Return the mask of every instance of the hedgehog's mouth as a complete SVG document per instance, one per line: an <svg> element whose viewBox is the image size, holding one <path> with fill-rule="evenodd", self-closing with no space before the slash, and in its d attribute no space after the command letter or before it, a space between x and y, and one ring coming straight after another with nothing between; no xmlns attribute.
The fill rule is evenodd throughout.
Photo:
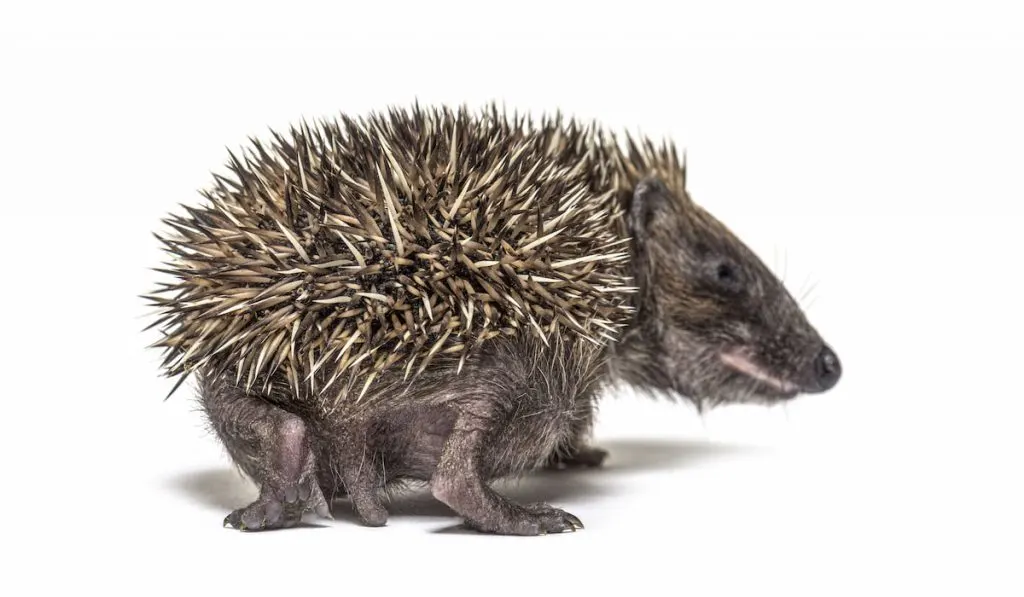
<svg viewBox="0 0 1024 597"><path fill-rule="evenodd" d="M781 397L791 397L799 393L800 387L794 383L778 377L753 361L744 349L733 349L720 353L721 361L732 370L758 382L771 392L777 394Z"/></svg>

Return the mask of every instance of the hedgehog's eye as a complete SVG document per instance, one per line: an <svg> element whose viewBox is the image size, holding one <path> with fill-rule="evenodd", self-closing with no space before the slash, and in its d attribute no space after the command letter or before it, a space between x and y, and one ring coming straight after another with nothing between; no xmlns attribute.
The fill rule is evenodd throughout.
<svg viewBox="0 0 1024 597"><path fill-rule="evenodd" d="M731 291L738 291L742 289L743 283L742 275L739 269L732 262L726 261L719 261L714 264L713 275L714 279L718 286Z"/></svg>

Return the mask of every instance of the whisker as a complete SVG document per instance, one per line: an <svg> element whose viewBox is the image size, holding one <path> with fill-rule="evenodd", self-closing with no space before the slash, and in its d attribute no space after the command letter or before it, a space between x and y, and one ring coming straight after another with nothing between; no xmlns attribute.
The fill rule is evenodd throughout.
<svg viewBox="0 0 1024 597"><path fill-rule="evenodd" d="M812 294L818 285L818 281L814 279L806 290L802 292L800 300L801 304L807 301L807 300Z"/></svg>
<svg viewBox="0 0 1024 597"><path fill-rule="evenodd" d="M781 279L784 286L788 273L788 250L783 247L783 271Z"/></svg>

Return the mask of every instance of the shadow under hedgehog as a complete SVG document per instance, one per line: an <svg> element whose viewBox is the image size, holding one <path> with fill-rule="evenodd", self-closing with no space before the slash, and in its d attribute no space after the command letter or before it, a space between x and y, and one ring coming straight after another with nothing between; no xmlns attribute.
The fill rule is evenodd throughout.
<svg viewBox="0 0 1024 597"><path fill-rule="evenodd" d="M491 107L480 110L416 107L296 126L265 143L256 139L203 194L205 203L163 220L170 230L159 236L171 258L163 271L173 278L148 297L157 308L165 372L182 380L195 373L202 407L234 462L261 487L257 501L228 515L224 524L244 531L294 526L308 510L329 518L329 500L346 493L365 525L386 524L382 493L393 485L418 480L476 530L503 534L536 535L582 528L579 518L548 504L515 504L490 488L489 481L547 466L599 466L606 453L587 445L595 402L605 385L622 381L653 394L687 398L702 407L732 402L770 403L833 388L842 373L839 361L777 277L727 228L691 200L685 189L685 167L672 144L625 137L557 115L534 120Z"/></svg>

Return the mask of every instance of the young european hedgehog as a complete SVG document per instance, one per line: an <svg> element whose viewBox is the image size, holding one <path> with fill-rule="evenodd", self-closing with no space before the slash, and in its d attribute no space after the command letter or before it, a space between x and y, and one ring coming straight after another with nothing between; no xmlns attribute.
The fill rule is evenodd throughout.
<svg viewBox="0 0 1024 597"><path fill-rule="evenodd" d="M600 466L607 453L586 444L597 396L604 385L621 380L649 393L686 397L699 406L752 401L771 403L835 386L841 365L779 280L726 227L692 201L685 188L685 167L672 144L624 138L558 115L537 122L490 107L481 112L416 108L301 126L267 144L255 140L241 157L230 156L231 177L216 176L205 205L165 220L175 234L160 238L173 259L163 271L176 278L149 297L158 308L167 375L196 374L203 409L235 463L261 487L257 501L226 516L225 525L244 530L290 527L309 511L329 518L329 500L346 494L365 525L384 525L388 516L380 498L385 489L403 481L428 481L431 493L480 531L531 536L582 528L579 518L547 504L514 504L489 487L490 480L546 466Z"/></svg>

